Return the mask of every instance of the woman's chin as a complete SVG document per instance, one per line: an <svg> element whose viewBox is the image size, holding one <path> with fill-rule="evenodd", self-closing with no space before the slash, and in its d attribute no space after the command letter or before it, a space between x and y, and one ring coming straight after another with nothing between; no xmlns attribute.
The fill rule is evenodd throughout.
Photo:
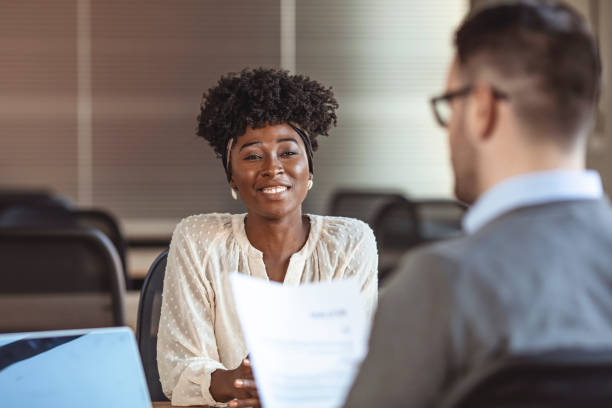
<svg viewBox="0 0 612 408"><path fill-rule="evenodd" d="M272 203L268 203L268 205L258 206L258 208L248 208L249 215L255 213L266 220L275 221L280 220L294 215L299 217L301 214L301 206L288 205L288 203L278 200L280 201L273 201Z"/></svg>

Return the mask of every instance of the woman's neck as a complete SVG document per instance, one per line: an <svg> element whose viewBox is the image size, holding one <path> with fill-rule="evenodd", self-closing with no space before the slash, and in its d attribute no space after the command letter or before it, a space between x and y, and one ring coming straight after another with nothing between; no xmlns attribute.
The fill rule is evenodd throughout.
<svg viewBox="0 0 612 408"><path fill-rule="evenodd" d="M245 230L250 243L257 249L264 253L278 258L298 252L304 245L307 239L310 226L308 220L303 217L300 209L289 216L278 219L272 220L261 217L254 214L247 214L245 222Z"/></svg>
<svg viewBox="0 0 612 408"><path fill-rule="evenodd" d="M310 223L307 218L303 217L300 209L294 213L284 218L272 220L261 217L255 214L248 214L245 223L245 229L247 237L251 244L263 253L264 261L266 265L269 278L273 280L283 280L290 256L299 251L305 244L308 238L310 227Z"/></svg>

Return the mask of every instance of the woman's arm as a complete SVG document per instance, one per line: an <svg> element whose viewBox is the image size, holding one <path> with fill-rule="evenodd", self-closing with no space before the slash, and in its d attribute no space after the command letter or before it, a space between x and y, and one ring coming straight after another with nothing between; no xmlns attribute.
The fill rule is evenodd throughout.
<svg viewBox="0 0 612 408"><path fill-rule="evenodd" d="M175 405L224 405L216 402L210 392L211 374L217 370L225 370L224 365L220 362L214 330L214 291L204 272L203 267L205 261L199 253L195 240L190 240L187 222L183 221L175 230L170 247L164 283L161 313L158 336L158 367L163 391Z"/></svg>
<svg viewBox="0 0 612 408"><path fill-rule="evenodd" d="M359 281L364 306L367 316L372 319L376 310L378 297L378 255L377 246L374 234L367 224L358 221L359 232L353 236L358 237L355 245L352 257L349 264L350 275L355 277Z"/></svg>

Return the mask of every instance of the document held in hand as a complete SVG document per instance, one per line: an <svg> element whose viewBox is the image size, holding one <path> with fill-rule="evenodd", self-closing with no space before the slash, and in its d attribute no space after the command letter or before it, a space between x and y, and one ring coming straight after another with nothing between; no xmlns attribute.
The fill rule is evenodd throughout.
<svg viewBox="0 0 612 408"><path fill-rule="evenodd" d="M320 283L304 284L300 286L288 286L253 278L234 272L230 277L237 311L250 357L261 401L266 408L287 407L341 407L367 350L367 336L369 326L362 303L357 282L351 279Z"/></svg>

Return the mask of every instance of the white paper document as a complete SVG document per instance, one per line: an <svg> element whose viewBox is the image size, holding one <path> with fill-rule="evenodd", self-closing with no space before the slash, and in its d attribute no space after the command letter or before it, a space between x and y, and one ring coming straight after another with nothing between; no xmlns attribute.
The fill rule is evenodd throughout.
<svg viewBox="0 0 612 408"><path fill-rule="evenodd" d="M261 401L266 408L289 407L341 407L367 350L367 334L369 327L360 296L357 282L350 280L342 280L326 283L315 283L298 286L288 286L253 278L234 272L230 278L237 310L253 367Z"/></svg>

